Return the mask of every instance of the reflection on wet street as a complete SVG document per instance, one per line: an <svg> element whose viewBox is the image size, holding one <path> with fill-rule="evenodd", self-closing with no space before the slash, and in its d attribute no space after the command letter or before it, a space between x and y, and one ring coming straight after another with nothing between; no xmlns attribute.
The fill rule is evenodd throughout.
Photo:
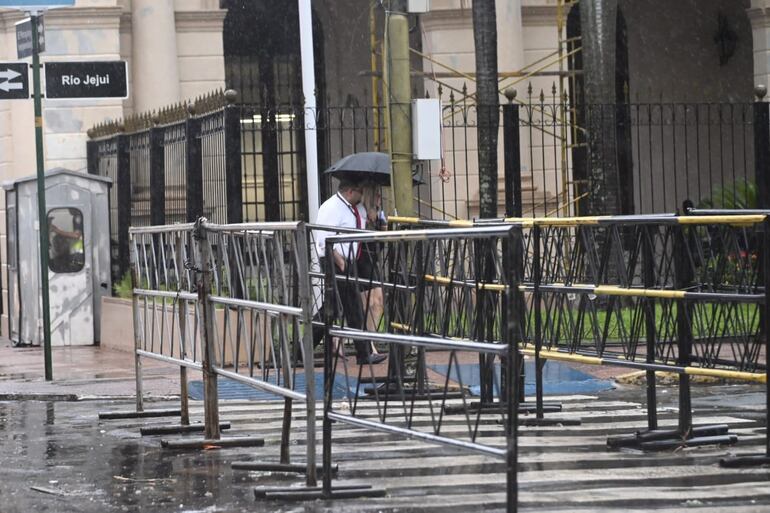
<svg viewBox="0 0 770 513"><path fill-rule="evenodd" d="M21 401L0 403L0 442L3 453L0 475L0 512L35 511L69 511L96 512L119 511L260 511L260 506L255 504L251 490L254 481L246 475L235 477L230 469L231 453L225 458L221 452L214 450L181 454L162 450L157 438L140 438L138 430L141 423L108 424L97 420L97 410L108 405L95 402L54 402ZM261 511L276 511L265 506Z"/></svg>

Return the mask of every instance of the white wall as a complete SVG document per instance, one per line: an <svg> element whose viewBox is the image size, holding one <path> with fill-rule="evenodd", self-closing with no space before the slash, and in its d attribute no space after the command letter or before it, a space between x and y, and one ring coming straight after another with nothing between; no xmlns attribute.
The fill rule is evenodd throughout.
<svg viewBox="0 0 770 513"><path fill-rule="evenodd" d="M52 10L44 14L46 31L46 51L41 57L41 61L114 60L127 60L131 71L132 45L131 0L77 0L74 8ZM222 47L222 23L225 11L219 10L219 0L174 0L174 26L178 58L180 99L190 99L206 92L224 87L224 61ZM131 96L125 101L118 99L88 100L43 100L43 119L45 168L62 167L82 171L86 169L86 131L97 123L124 117L134 112L134 102ZM35 174L36 166L33 100L0 101L0 182ZM0 61L16 61L15 23L25 17L24 13L0 8ZM0 259L4 295L7 285L5 246L5 193L0 193ZM129 70L129 95L142 77L134 77ZM3 317L0 334L7 335L7 318ZM163 48L156 48L152 51L162 52Z"/></svg>

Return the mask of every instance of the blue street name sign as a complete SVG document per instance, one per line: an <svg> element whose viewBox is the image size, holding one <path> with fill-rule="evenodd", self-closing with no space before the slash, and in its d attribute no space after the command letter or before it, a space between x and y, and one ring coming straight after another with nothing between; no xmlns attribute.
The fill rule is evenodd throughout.
<svg viewBox="0 0 770 513"><path fill-rule="evenodd" d="M5 8L12 8L26 10L36 8L41 9L59 7L74 6L76 0L0 0L0 7Z"/></svg>

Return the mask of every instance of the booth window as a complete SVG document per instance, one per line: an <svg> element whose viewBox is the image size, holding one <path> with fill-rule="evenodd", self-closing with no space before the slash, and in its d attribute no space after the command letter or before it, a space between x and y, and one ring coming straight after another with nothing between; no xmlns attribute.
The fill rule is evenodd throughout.
<svg viewBox="0 0 770 513"><path fill-rule="evenodd" d="M56 208L49 211L47 218L49 233L49 269L55 273L75 273L82 270L85 262L83 228L83 216L80 210L73 208Z"/></svg>

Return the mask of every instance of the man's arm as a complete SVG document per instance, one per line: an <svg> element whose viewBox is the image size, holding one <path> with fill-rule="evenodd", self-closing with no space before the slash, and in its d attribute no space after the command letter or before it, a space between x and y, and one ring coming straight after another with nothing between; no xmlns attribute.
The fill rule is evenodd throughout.
<svg viewBox="0 0 770 513"><path fill-rule="evenodd" d="M340 224L340 220L335 218L335 213L334 209L330 208L324 203L319 210L316 222L318 225L325 226L332 228L336 227ZM314 235L317 252L319 257L325 257L325 253L326 239L333 233L328 230L316 230ZM344 271L345 267L345 258L334 248L333 253L334 261L338 268Z"/></svg>

